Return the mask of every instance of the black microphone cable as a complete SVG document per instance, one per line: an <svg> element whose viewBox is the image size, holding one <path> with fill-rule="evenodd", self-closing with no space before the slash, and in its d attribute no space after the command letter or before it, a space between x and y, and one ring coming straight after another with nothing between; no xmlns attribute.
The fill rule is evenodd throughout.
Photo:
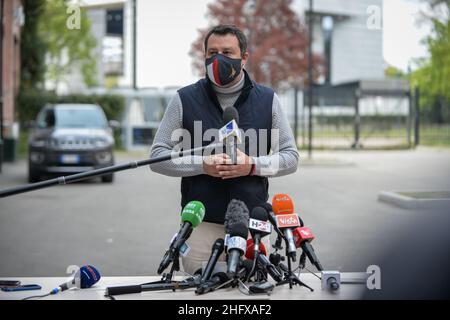
<svg viewBox="0 0 450 320"><path fill-rule="evenodd" d="M31 296L21 299L22 300L29 300L35 298L43 298L49 296L53 294L51 291L50 293L43 295L39 295Z"/></svg>

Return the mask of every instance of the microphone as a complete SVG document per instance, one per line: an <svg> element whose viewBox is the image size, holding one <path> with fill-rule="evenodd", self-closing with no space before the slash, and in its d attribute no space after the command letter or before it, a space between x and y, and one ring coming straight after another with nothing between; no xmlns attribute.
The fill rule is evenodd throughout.
<svg viewBox="0 0 450 320"><path fill-rule="evenodd" d="M307 256L310 261L319 271L323 271L323 268L319 261L311 244L311 242L315 237L310 228L306 227L299 227L294 229L293 233L295 244L297 248L302 248L303 251Z"/></svg>
<svg viewBox="0 0 450 320"><path fill-rule="evenodd" d="M215 274L214 274L212 278L203 283L196 289L195 293L198 294L203 294L217 290L215 289L229 280L228 276L224 272L220 272Z"/></svg>
<svg viewBox="0 0 450 320"><path fill-rule="evenodd" d="M322 271L321 274L321 286L322 290L328 289L332 291L337 291L340 287L341 280L339 271Z"/></svg>
<svg viewBox="0 0 450 320"><path fill-rule="evenodd" d="M50 294L56 294L60 292L65 291L72 288L79 288L83 289L88 288L92 286L99 281L101 277L99 271L95 267L90 265L86 265L81 267L74 275L72 279L62 284L58 287L52 290Z"/></svg>
<svg viewBox="0 0 450 320"><path fill-rule="evenodd" d="M246 250L247 244L246 240L248 235L248 229L247 224L243 223L235 223L231 228L230 233L230 237L228 241L228 255L229 253L228 261L227 274L229 278L235 278L237 273L240 260L241 256L245 254Z"/></svg>
<svg viewBox="0 0 450 320"><path fill-rule="evenodd" d="M227 235L225 245L227 254L231 253L231 247L238 245L241 249L243 253L246 247L245 240L248 234L249 212L247 207L244 202L236 199L232 199L227 207L227 211L225 215L225 223L224 221L225 232ZM240 245L235 242L240 242L236 239L231 241L231 234L235 232L235 226L238 226L238 231L241 230L243 235L241 238ZM233 268L238 267L233 265ZM233 251L236 252L237 248ZM238 253L234 253L235 255ZM226 260L230 261L229 259Z"/></svg>
<svg viewBox="0 0 450 320"><path fill-rule="evenodd" d="M257 257L257 262L259 266L263 269L277 282L281 282L283 279L282 280L282 275L278 270L269 260L266 255L267 255L266 249L263 243L261 243L260 253ZM254 244L252 239L248 239L250 240L247 240L247 248L245 256L246 258L251 260L255 259L255 255Z"/></svg>
<svg viewBox="0 0 450 320"><path fill-rule="evenodd" d="M294 206L293 201L289 195L285 194L275 194L272 200L272 208L275 215L289 214L293 214L294 212Z"/></svg>
<svg viewBox="0 0 450 320"><path fill-rule="evenodd" d="M150 291L171 290L182 290L197 287L199 283L200 276L198 275L181 281L173 282L167 282L151 283L139 285L133 285L110 287L106 287L106 295L109 296L128 294L132 294Z"/></svg>
<svg viewBox="0 0 450 320"><path fill-rule="evenodd" d="M276 249L282 249L281 244L282 240L285 239L283 234L279 228L278 229L276 218L273 212L273 209L271 204L266 202L260 205L262 207L267 211L268 216L268 220L269 220L278 236L274 245L271 245Z"/></svg>
<svg viewBox="0 0 450 320"><path fill-rule="evenodd" d="M170 247L166 252L160 265L157 272L161 274L178 255L180 249L191 234L193 229L199 225L203 220L205 213L205 208L203 204L199 201L189 201L183 209L181 213L182 226L180 230L173 241L171 242Z"/></svg>
<svg viewBox="0 0 450 320"><path fill-rule="evenodd" d="M201 283L203 283L209 279L210 278L214 268L220 256L224 250L224 240L220 238L215 241L215 242L212 247L212 251L211 254L201 278Z"/></svg>
<svg viewBox="0 0 450 320"><path fill-rule="evenodd" d="M256 257L258 256L260 249L261 238L270 234L272 230L270 223L267 222L268 218L268 213L263 207L257 206L252 209L250 213L249 225L249 229L253 239L254 245L254 249Z"/></svg>
<svg viewBox="0 0 450 320"><path fill-rule="evenodd" d="M238 127L239 121L239 114L236 108L232 107L227 107L223 113L223 120L224 126L219 131L219 140L225 144L226 150L227 155L231 158L232 164L237 164L237 144L241 142L241 138L240 131Z"/></svg>
<svg viewBox="0 0 450 320"><path fill-rule="evenodd" d="M294 262L296 261L296 248L292 232L295 228L300 226L300 220L297 214L294 214L294 207L292 199L286 194L278 194L273 197L272 204L273 209L276 216L277 224L278 228L283 231L287 247L286 250L286 254L291 257Z"/></svg>
<svg viewBox="0 0 450 320"><path fill-rule="evenodd" d="M232 199L228 205L225 217L224 225L226 234L230 234L232 226L239 223L243 223L248 225L249 221L249 212L248 208L242 200ZM224 244L227 245L227 243Z"/></svg>

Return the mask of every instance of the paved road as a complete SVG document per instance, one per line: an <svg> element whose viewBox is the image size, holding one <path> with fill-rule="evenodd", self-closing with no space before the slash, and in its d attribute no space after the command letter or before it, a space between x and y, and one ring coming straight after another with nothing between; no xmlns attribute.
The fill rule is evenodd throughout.
<svg viewBox="0 0 450 320"><path fill-rule="evenodd" d="M137 276L154 275L172 234L178 230L180 206L179 179L166 177L153 173L146 167L116 174L116 181L110 185L94 181L50 188L0 200L0 276L64 276L67 266L89 263L96 266L107 276L133 275ZM450 150L428 149L382 152L317 152L313 161L305 160L306 153L302 152L302 164L296 174L271 180L270 195L277 193L288 193L294 198L297 210L315 233L317 237L313 244L325 268L351 272L365 271L368 265L377 263L378 251L393 242L396 234L415 218L426 215L431 219L437 219L449 210L405 210L377 201L377 193L382 190L450 190ZM26 183L26 165L23 160L15 164L4 164L3 172L0 176L0 189ZM116 157L118 163L144 158L145 154L123 154Z"/></svg>

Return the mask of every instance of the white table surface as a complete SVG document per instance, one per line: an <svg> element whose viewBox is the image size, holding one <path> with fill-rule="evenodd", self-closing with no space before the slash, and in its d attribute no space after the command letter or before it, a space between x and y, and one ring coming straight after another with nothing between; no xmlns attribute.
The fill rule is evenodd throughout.
<svg viewBox="0 0 450 320"><path fill-rule="evenodd" d="M321 289L321 281L312 274L306 273L301 273L300 280L314 289L314 293L305 287L296 285L290 290L288 284L275 287L270 295L253 295L249 296L242 293L236 288L219 289L219 290L202 295L195 295L195 288L183 290L178 290L175 292L167 290L161 291L144 292L137 294L130 294L114 296L116 300L201 300L205 299L212 300L221 299L226 300L230 299L235 300L255 299L288 300L323 300L358 299L366 288L365 284L347 284L343 283L338 291L332 292ZM104 296L106 287L129 285L135 285L160 280L160 277L151 276L143 277L134 277L102 277L99 282L92 287L87 289L73 289L43 298L40 300L109 300ZM22 285L29 284L38 284L43 288L40 290L36 290L13 292L6 292L0 291L0 300L19 300L29 296L46 294L54 288L67 281L68 277L24 277L10 278L0 277L3 280L20 280ZM341 281L352 278L363 278L365 273L341 273ZM175 279L180 280L182 276Z"/></svg>

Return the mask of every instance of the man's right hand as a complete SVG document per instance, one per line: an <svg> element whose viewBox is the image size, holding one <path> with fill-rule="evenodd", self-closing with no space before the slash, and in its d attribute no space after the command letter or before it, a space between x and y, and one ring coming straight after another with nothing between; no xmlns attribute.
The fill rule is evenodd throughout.
<svg viewBox="0 0 450 320"><path fill-rule="evenodd" d="M221 178L223 176L219 174L219 169L221 165L232 163L230 157L226 154L214 154L216 155L211 155L204 158L203 165L204 173L210 176Z"/></svg>

